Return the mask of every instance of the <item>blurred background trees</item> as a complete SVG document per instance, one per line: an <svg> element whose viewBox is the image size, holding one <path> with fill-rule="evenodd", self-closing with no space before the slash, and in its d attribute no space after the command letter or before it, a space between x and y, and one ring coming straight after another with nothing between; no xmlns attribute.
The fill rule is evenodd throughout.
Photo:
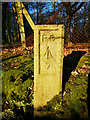
<svg viewBox="0 0 90 120"><path fill-rule="evenodd" d="M88 11L90 6L89 2L51 2L23 2L24 5L31 17L35 24L64 24L65 28L65 43L71 42L75 43L80 42L88 42L89 36L89 22L90 16ZM22 43L22 39L20 29L20 21L22 21L22 27L24 34L24 39L28 38L29 37L29 41L32 39L34 38L29 36L31 35L32 35L33 31L28 22L23 14L23 8L21 8L22 12L22 17L20 20L19 17L18 11L15 4L17 4L18 3L4 2L2 4L2 43L5 44L9 44L14 45L17 43ZM25 33L24 31L25 29Z"/></svg>

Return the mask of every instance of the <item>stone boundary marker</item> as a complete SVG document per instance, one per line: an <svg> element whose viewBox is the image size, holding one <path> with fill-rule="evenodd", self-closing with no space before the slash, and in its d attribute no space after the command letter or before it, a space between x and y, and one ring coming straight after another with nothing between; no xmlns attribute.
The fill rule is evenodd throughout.
<svg viewBox="0 0 90 120"><path fill-rule="evenodd" d="M44 106L49 101L57 94L61 91L62 91L62 78L63 60L63 56L64 38L64 26L62 25L35 25L29 14L26 9L23 3L18 2L19 5L20 3L24 11L22 11L29 24L34 31L34 109L38 109L40 105L41 106Z"/></svg>
<svg viewBox="0 0 90 120"><path fill-rule="evenodd" d="M59 94L60 91L62 91L62 79L63 61L63 57L64 39L64 26L62 25L36 25L34 31L34 109L38 109L41 106L43 106L47 104L47 102L51 100L55 95Z"/></svg>

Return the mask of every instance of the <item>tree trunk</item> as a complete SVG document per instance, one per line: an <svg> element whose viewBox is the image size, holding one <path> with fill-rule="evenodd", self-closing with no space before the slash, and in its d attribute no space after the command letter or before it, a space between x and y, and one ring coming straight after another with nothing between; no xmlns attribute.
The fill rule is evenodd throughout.
<svg viewBox="0 0 90 120"><path fill-rule="evenodd" d="M11 3L12 5L12 7L15 20L17 24L16 27L16 33L17 43L19 40L19 26L17 25L19 25L16 13L16 10L13 4L13 2Z"/></svg>
<svg viewBox="0 0 90 120"><path fill-rule="evenodd" d="M16 24L15 18L15 14L13 10L13 6L12 9L12 11L13 15L12 13L13 23L13 41L11 42L16 42L16 31L15 22Z"/></svg>
<svg viewBox="0 0 90 120"><path fill-rule="evenodd" d="M10 38L9 34L8 25L6 23L7 31L7 35L8 43L10 43Z"/></svg>
<svg viewBox="0 0 90 120"><path fill-rule="evenodd" d="M20 32L21 40L22 47L26 47L25 34L24 26L23 19L23 14L22 13L23 9L20 2L16 2L16 8L18 17L19 27Z"/></svg>
<svg viewBox="0 0 90 120"><path fill-rule="evenodd" d="M11 24L9 17L10 17L9 14L10 14L9 11L6 11L8 19L7 22L7 33L8 43L11 43L12 35L11 36L11 31L10 22Z"/></svg>

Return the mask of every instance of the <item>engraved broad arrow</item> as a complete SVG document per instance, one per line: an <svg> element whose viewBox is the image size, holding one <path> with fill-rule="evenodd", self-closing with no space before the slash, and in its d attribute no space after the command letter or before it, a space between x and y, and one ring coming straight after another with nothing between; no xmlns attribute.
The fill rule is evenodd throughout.
<svg viewBox="0 0 90 120"><path fill-rule="evenodd" d="M44 55L45 56L46 56L47 60L46 64L48 70L50 66L50 65L49 61L50 63L49 59L54 57L52 55L52 54L50 50L49 46L48 46Z"/></svg>
<svg viewBox="0 0 90 120"><path fill-rule="evenodd" d="M48 46L46 51L44 55L45 56L47 56L47 59L51 58L52 56L51 52L49 48L49 46Z"/></svg>

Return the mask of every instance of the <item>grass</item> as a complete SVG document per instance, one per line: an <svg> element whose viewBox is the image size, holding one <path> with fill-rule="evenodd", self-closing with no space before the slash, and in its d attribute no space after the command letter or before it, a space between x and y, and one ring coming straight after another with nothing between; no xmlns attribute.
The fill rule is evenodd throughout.
<svg viewBox="0 0 90 120"><path fill-rule="evenodd" d="M33 87L32 82L33 84L34 75L33 77L34 71L34 62L33 51L29 51L27 54L27 50L26 52L25 50L23 54L23 50L21 54L22 55L20 55L16 57L16 55L11 53L7 53L3 54L2 65L3 66L2 69L2 97L3 105L2 103L3 113L3 118L7 112L13 113L14 105L18 106L17 107L17 108L23 106L23 109L25 109L26 105L29 105L31 103L33 106L33 94L30 98L29 95L30 95L30 91Z"/></svg>
<svg viewBox="0 0 90 120"><path fill-rule="evenodd" d="M29 51L25 50L23 51L17 55L12 53L7 53L3 54L2 71L2 91L3 99L2 97L3 105L3 119L6 120L13 120L17 119L18 120L22 119L22 120L27 118L25 117L34 113L32 113L33 107L32 109L33 103L33 95L30 96L32 97L29 97L30 93L30 88L32 89L33 87L32 82L33 84L34 75L33 77L34 67L34 62L33 51ZM51 113L46 115L43 119L49 119L47 118L59 120L60 119L66 118L78 119L88 119L88 106L87 102L88 92L87 93L88 87L88 75L87 77L88 72L87 71L85 72L78 72L78 74L76 75L72 75L71 73L69 80L66 82L65 87L63 94L61 93L53 97L52 100L47 103L48 104L43 107L40 107L38 111L51 111ZM85 65L90 65L89 61L88 63L89 56L82 56L79 61L76 67L79 68L83 67L83 63L87 64ZM69 65L70 67L70 63L64 63L68 66ZM75 59L71 58L72 62L73 60L75 61L76 57ZM42 119L42 117L40 118L41 117L35 119L37 120L38 119ZM70 62L70 58L68 58L69 61L67 62ZM24 111L24 115L23 117L23 113ZM72 63L71 66L72 68Z"/></svg>

